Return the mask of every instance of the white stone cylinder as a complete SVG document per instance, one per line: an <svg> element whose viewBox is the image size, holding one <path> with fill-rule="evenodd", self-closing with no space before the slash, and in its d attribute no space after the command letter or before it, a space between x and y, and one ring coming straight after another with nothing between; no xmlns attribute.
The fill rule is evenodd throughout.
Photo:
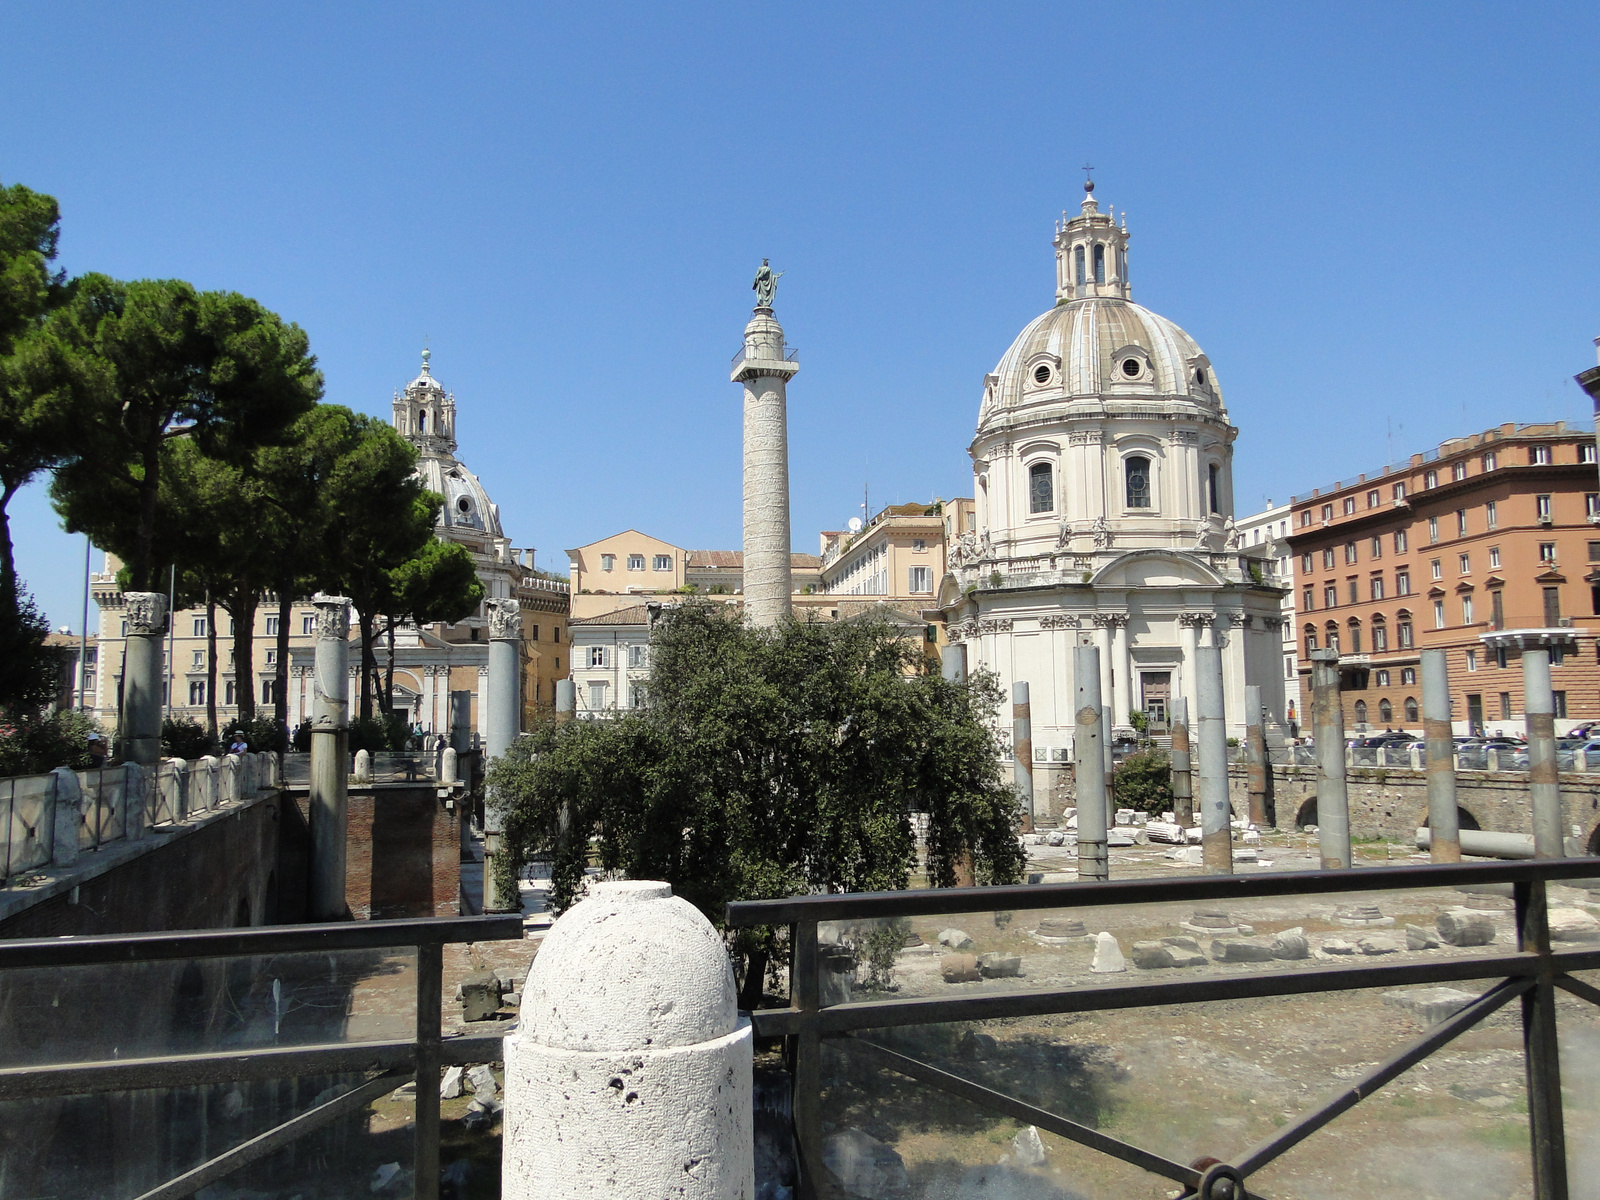
<svg viewBox="0 0 1600 1200"><path fill-rule="evenodd" d="M731 377L744 385L743 458L743 589L747 621L756 627L773 627L790 616L792 583L787 444L786 384L799 368L786 357L784 332L769 309L758 308L745 330L745 352Z"/></svg>
<svg viewBox="0 0 1600 1200"><path fill-rule="evenodd" d="M597 884L591 897L574 906L554 924L530 970L524 991L521 1026L504 1041L505 1093L502 1193L505 1200L674 1197L683 1200L746 1200L754 1195L751 1026L737 1011L735 982L723 942L709 922L665 883L630 881Z"/></svg>

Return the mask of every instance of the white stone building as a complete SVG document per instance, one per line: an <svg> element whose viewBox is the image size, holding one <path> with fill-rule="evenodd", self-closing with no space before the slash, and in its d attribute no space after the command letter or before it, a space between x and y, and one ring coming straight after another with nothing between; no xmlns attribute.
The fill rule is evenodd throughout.
<svg viewBox="0 0 1600 1200"><path fill-rule="evenodd" d="M1229 735L1242 735L1244 687L1259 684L1270 728L1284 720L1281 597L1272 561L1242 549L1233 511L1232 447L1235 437L1210 361L1182 328L1130 300L1126 227L1100 211L1089 186L1079 214L1056 227L1056 303L1022 330L985 382L972 446L977 527L953 546L938 598L952 641L964 646L969 667L993 670L1007 689L1006 727L1011 683L1029 682L1036 761L1068 762L1074 724L1072 646L1087 641L1101 647L1102 693L1119 727L1141 710L1158 731L1166 725L1173 697L1187 697L1194 719L1195 653L1203 637L1222 647Z"/></svg>
<svg viewBox="0 0 1600 1200"><path fill-rule="evenodd" d="M1282 659L1285 696L1283 719L1286 725L1296 727L1306 724L1307 712L1299 693L1299 668L1295 594L1292 586L1293 570L1288 540L1291 526L1291 506L1287 504L1274 505L1269 498L1266 509L1238 520L1237 525L1241 550L1252 556L1260 556L1270 560L1273 578L1285 588L1279 611L1284 621L1280 654Z"/></svg>
<svg viewBox="0 0 1600 1200"><path fill-rule="evenodd" d="M570 622L571 678L575 685L577 715L592 718L643 708L649 671L653 611L659 613L661 604L638 604L593 616L573 618Z"/></svg>

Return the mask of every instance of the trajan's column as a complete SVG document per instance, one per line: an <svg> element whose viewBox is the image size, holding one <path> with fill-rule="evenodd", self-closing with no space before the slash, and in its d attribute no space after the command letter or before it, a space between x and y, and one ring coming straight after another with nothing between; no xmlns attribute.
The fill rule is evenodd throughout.
<svg viewBox="0 0 1600 1200"><path fill-rule="evenodd" d="M745 332L745 346L732 371L731 380L744 385L743 468L743 590L748 621L756 627L773 627L791 615L791 560L786 415L786 383L799 369L792 351L786 351L783 329L774 317L772 308L778 277L765 258L752 284L759 300Z"/></svg>

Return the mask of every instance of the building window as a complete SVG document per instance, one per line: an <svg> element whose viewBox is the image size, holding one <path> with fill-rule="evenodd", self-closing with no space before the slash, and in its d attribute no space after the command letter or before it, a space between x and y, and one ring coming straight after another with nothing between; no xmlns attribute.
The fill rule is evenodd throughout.
<svg viewBox="0 0 1600 1200"><path fill-rule="evenodd" d="M1366 726L1368 718L1368 709L1365 700L1357 700L1354 707L1354 713L1356 722L1359 728Z"/></svg>
<svg viewBox="0 0 1600 1200"><path fill-rule="evenodd" d="M1330 570L1334 568L1335 564L1335 551L1330 547L1323 549L1322 556L1322 561L1323 569Z"/></svg>
<svg viewBox="0 0 1600 1200"><path fill-rule="evenodd" d="M1103 284L1105 280L1105 248L1103 244L1097 243L1094 247L1093 259L1094 269L1094 276L1096 284Z"/></svg>
<svg viewBox="0 0 1600 1200"><path fill-rule="evenodd" d="M1407 493L1405 484L1403 482L1394 484L1392 491L1392 497L1394 501L1399 502L1405 500Z"/></svg>
<svg viewBox="0 0 1600 1200"><path fill-rule="evenodd" d="M1408 724L1415 724L1418 720L1418 707L1417 702L1414 697L1407 697L1404 702L1405 719Z"/></svg>
<svg viewBox="0 0 1600 1200"><path fill-rule="evenodd" d="M191 670L198 670L204 667L205 652L200 650L195 650L192 655Z"/></svg>
<svg viewBox="0 0 1600 1200"><path fill-rule="evenodd" d="M918 538L912 540L912 549L914 553L921 553L926 552L927 544L925 539Z"/></svg>
<svg viewBox="0 0 1600 1200"><path fill-rule="evenodd" d="M1491 600L1491 619L1496 630L1505 628L1503 605L1503 591L1499 588L1492 588L1490 592ZM1500 649L1499 655L1503 667L1504 650Z"/></svg>
<svg viewBox="0 0 1600 1200"><path fill-rule="evenodd" d="M1583 442L1578 447L1578 459L1580 463L1592 464L1596 462L1597 448L1594 442Z"/></svg>
<svg viewBox="0 0 1600 1200"><path fill-rule="evenodd" d="M262 687L261 704L266 705L275 704L276 679L262 680Z"/></svg>
<svg viewBox="0 0 1600 1200"><path fill-rule="evenodd" d="M1284 678L1287 680L1294 680L1297 674L1295 666L1295 660L1293 655L1284 656Z"/></svg>
<svg viewBox="0 0 1600 1200"><path fill-rule="evenodd" d="M653 555L653 570L659 572L671 571L673 568L673 563L670 555L661 554Z"/></svg>
<svg viewBox="0 0 1600 1200"><path fill-rule="evenodd" d="M632 571L643 571L645 568L645 558L643 554L634 553L627 556L627 570Z"/></svg>
<svg viewBox="0 0 1600 1200"><path fill-rule="evenodd" d="M1486 472L1496 469L1497 465L1497 456L1495 452L1491 451L1484 454L1482 458L1482 469Z"/></svg>
<svg viewBox="0 0 1600 1200"><path fill-rule="evenodd" d="M1385 598L1384 593L1384 576L1380 573L1371 576L1370 581L1370 599L1375 600L1381 600Z"/></svg>
<svg viewBox="0 0 1600 1200"><path fill-rule="evenodd" d="M1331 608L1337 606L1337 589L1335 584L1330 583L1325 585L1324 590L1324 608Z"/></svg>
<svg viewBox="0 0 1600 1200"><path fill-rule="evenodd" d="M607 666L606 657L606 648L601 646L590 646L588 658L590 668L603 668Z"/></svg>
<svg viewBox="0 0 1600 1200"><path fill-rule="evenodd" d="M1600 493L1585 493L1585 508L1586 518L1592 521L1600 519Z"/></svg>
<svg viewBox="0 0 1600 1200"><path fill-rule="evenodd" d="M1333 509L1331 504L1323 504L1321 512L1322 519L1325 523L1331 521L1333 517Z"/></svg>
<svg viewBox="0 0 1600 1200"><path fill-rule="evenodd" d="M1429 543L1436 543L1439 539L1439 524L1437 516L1428 518Z"/></svg>
<svg viewBox="0 0 1600 1200"><path fill-rule="evenodd" d="M1394 549L1397 554L1402 554L1407 552L1408 548L1408 536L1406 530L1399 530L1394 533Z"/></svg>
<svg viewBox="0 0 1600 1200"><path fill-rule="evenodd" d="M1030 467L1029 480L1030 512L1034 514L1051 512L1054 508L1052 468L1049 463L1035 463Z"/></svg>
<svg viewBox="0 0 1600 1200"><path fill-rule="evenodd" d="M1473 610L1473 598L1469 595L1461 597L1462 615L1462 623L1465 625L1470 625L1474 623Z"/></svg>
<svg viewBox="0 0 1600 1200"><path fill-rule="evenodd" d="M1375 489L1367 492L1367 507L1370 509L1378 507L1380 500L1380 493Z"/></svg>
<svg viewBox="0 0 1600 1200"><path fill-rule="evenodd" d="M1221 514L1220 497L1220 468L1218 464L1211 463L1208 470L1208 489L1209 511L1214 514Z"/></svg>
<svg viewBox="0 0 1600 1200"><path fill-rule="evenodd" d="M1560 625L1561 619L1561 610L1559 588L1551 586L1542 589L1544 609L1544 616L1546 627L1556 627Z"/></svg>
<svg viewBox="0 0 1600 1200"><path fill-rule="evenodd" d="M637 709L643 707L645 702L645 694L644 685L640 683L633 683L629 685L629 707Z"/></svg>
<svg viewBox="0 0 1600 1200"><path fill-rule="evenodd" d="M606 683L599 681L591 681L589 685L589 708L594 711L603 711L606 706Z"/></svg>
<svg viewBox="0 0 1600 1200"><path fill-rule="evenodd" d="M236 705L236 689L234 680L226 680L224 687L224 706L230 707Z"/></svg>
<svg viewBox="0 0 1600 1200"><path fill-rule="evenodd" d="M1150 460L1143 456L1130 456L1125 463L1126 485L1126 501L1129 508L1151 508L1150 469Z"/></svg>
<svg viewBox="0 0 1600 1200"><path fill-rule="evenodd" d="M190 682L189 687L189 705L194 706L201 706L206 704L206 693L207 685L205 680Z"/></svg>
<svg viewBox="0 0 1600 1200"><path fill-rule="evenodd" d="M1350 604L1359 603L1358 580L1354 576L1347 579L1347 588Z"/></svg>
<svg viewBox="0 0 1600 1200"><path fill-rule="evenodd" d="M1353 515L1356 511L1356 501L1354 497L1346 497L1343 503L1343 511L1345 515Z"/></svg>
<svg viewBox="0 0 1600 1200"><path fill-rule="evenodd" d="M200 617L195 617L192 622L192 636L197 637L202 637L207 636L207 618L202 616Z"/></svg>
<svg viewBox="0 0 1600 1200"><path fill-rule="evenodd" d="M1464 574L1470 573L1470 554L1462 554L1458 556L1458 563L1459 573Z"/></svg>
<svg viewBox="0 0 1600 1200"><path fill-rule="evenodd" d="M1438 559L1430 560L1430 567L1433 580L1442 580L1442 560Z"/></svg>
<svg viewBox="0 0 1600 1200"><path fill-rule="evenodd" d="M1458 536L1466 536L1468 532L1467 515L1467 510L1457 510L1456 516L1457 520L1457 532Z"/></svg>
<svg viewBox="0 0 1600 1200"><path fill-rule="evenodd" d="M1452 479L1456 481L1464 480L1467 475L1467 467L1465 461L1458 461L1452 465Z"/></svg>
<svg viewBox="0 0 1600 1200"><path fill-rule="evenodd" d="M265 626L264 632L265 636L274 637L279 633L280 621L279 616L276 615L266 616L264 624Z"/></svg>
<svg viewBox="0 0 1600 1200"><path fill-rule="evenodd" d="M1555 719L1567 719L1567 693L1563 690L1552 692L1553 705Z"/></svg>
<svg viewBox="0 0 1600 1200"><path fill-rule="evenodd" d="M1309 575L1313 569L1313 556L1308 552L1303 554L1302 559L1302 572ZM1591 561L1596 561L1597 557L1593 550L1591 552ZM1590 544L1592 548L1596 547L1600 547L1600 542L1594 542Z"/></svg>
<svg viewBox="0 0 1600 1200"><path fill-rule="evenodd" d="M1512 719L1511 696L1509 692L1503 691L1499 693L1500 720L1508 720Z"/></svg>
<svg viewBox="0 0 1600 1200"><path fill-rule="evenodd" d="M1312 522L1312 515L1309 509L1301 512L1300 517L1300 525L1307 528Z"/></svg>
<svg viewBox="0 0 1600 1200"><path fill-rule="evenodd" d="M1551 451L1549 446L1532 446L1530 450L1530 465L1549 465L1551 461Z"/></svg>
<svg viewBox="0 0 1600 1200"><path fill-rule="evenodd" d="M1403 619L1397 622L1397 633L1398 649L1405 650L1413 648L1413 626L1409 619Z"/></svg>
<svg viewBox="0 0 1600 1200"><path fill-rule="evenodd" d="M1305 629L1305 647L1308 655L1313 651L1318 650L1318 639L1315 627L1308 625Z"/></svg>
<svg viewBox="0 0 1600 1200"><path fill-rule="evenodd" d="M1382 653L1388 651L1387 626L1375 618L1372 630L1372 648L1374 653Z"/></svg>
<svg viewBox="0 0 1600 1200"><path fill-rule="evenodd" d="M1549 522L1552 518L1552 512L1551 495L1547 494L1536 495L1536 517L1543 522Z"/></svg>
<svg viewBox="0 0 1600 1200"><path fill-rule="evenodd" d="M909 571L909 581L911 594L930 594L933 589L932 568L923 566L912 566Z"/></svg>
<svg viewBox="0 0 1600 1200"><path fill-rule="evenodd" d="M1357 562L1358 556L1356 543L1352 541L1345 544L1344 549L1344 563L1351 564Z"/></svg>
<svg viewBox="0 0 1600 1200"><path fill-rule="evenodd" d="M269 666L275 666L277 662L277 650L274 648L265 650L265 664Z"/></svg>
<svg viewBox="0 0 1600 1200"><path fill-rule="evenodd" d="M540 640L539 627L535 625L528 626L528 641L537 643Z"/></svg>
<svg viewBox="0 0 1600 1200"><path fill-rule="evenodd" d="M1437 487L1438 480L1437 471L1430 470L1425 473L1424 483L1425 489L1431 489Z"/></svg>
<svg viewBox="0 0 1600 1200"><path fill-rule="evenodd" d="M1539 545L1539 559L1541 563L1548 564L1553 564L1556 560L1556 544L1553 542L1541 542Z"/></svg>
<svg viewBox="0 0 1600 1200"><path fill-rule="evenodd" d="M647 667L647 648L643 645L629 645L628 650L628 667L637 669Z"/></svg>
<svg viewBox="0 0 1600 1200"><path fill-rule="evenodd" d="M1362 653L1361 627L1358 621L1352 619L1348 626L1348 652L1352 654L1358 654Z"/></svg>
<svg viewBox="0 0 1600 1200"><path fill-rule="evenodd" d="M1446 628L1446 618L1444 601L1440 600L1436 600L1433 605L1434 619L1434 626L1437 630Z"/></svg>
<svg viewBox="0 0 1600 1200"><path fill-rule="evenodd" d="M1080 288L1084 286L1086 281L1086 264L1084 248L1081 244L1074 248L1075 274L1076 285Z"/></svg>
<svg viewBox="0 0 1600 1200"><path fill-rule="evenodd" d="M1383 545L1381 536L1373 536L1370 541L1370 554L1373 559L1378 559L1382 557L1383 553Z"/></svg>
<svg viewBox="0 0 1600 1200"><path fill-rule="evenodd" d="M1337 653L1340 652L1340 634L1337 626L1330 622L1325 631L1327 648Z"/></svg>
<svg viewBox="0 0 1600 1200"><path fill-rule="evenodd" d="M1396 596L1402 596L1409 595L1411 591L1410 586L1409 569L1401 569L1396 571Z"/></svg>
<svg viewBox="0 0 1600 1200"><path fill-rule="evenodd" d="M301 632L303 636L310 636L314 634L315 630L315 617L314 613L303 613L301 620Z"/></svg>
<svg viewBox="0 0 1600 1200"><path fill-rule="evenodd" d="M1387 726L1393 721L1393 713L1392 706L1389 700L1385 698L1380 700L1379 707L1379 719Z"/></svg>
<svg viewBox="0 0 1600 1200"><path fill-rule="evenodd" d="M1374 680L1376 685L1380 687L1387 687L1390 682L1390 672L1387 670L1379 670L1374 673Z"/></svg>
<svg viewBox="0 0 1600 1200"><path fill-rule="evenodd" d="M1490 530L1498 529L1497 504L1492 500L1487 502L1485 506L1486 528Z"/></svg>
<svg viewBox="0 0 1600 1200"><path fill-rule="evenodd" d="M611 554L601 554L601 567L603 571L610 572L614 570L615 566L615 555Z"/></svg>
<svg viewBox="0 0 1600 1200"><path fill-rule="evenodd" d="M1308 587L1303 590L1303 608L1308 611L1314 608L1313 598L1314 594L1314 588Z"/></svg>

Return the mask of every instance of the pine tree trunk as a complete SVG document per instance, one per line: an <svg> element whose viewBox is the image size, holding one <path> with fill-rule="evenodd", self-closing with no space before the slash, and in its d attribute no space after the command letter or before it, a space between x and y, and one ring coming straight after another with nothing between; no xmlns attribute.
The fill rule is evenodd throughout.
<svg viewBox="0 0 1600 1200"><path fill-rule="evenodd" d="M256 715L253 669L253 620L258 603L258 593L240 586L233 594L231 605L227 606L234 623L233 636L237 715L240 722L253 721Z"/></svg>
<svg viewBox="0 0 1600 1200"><path fill-rule="evenodd" d="M373 676L376 665L373 645L375 634L373 627L373 618L363 610L358 618L361 637L361 692L359 717L363 722L370 721L373 715Z"/></svg>
<svg viewBox="0 0 1600 1200"><path fill-rule="evenodd" d="M207 641L207 689L206 696L208 736L214 744L219 734L216 697L217 679L217 645L216 622L217 606L212 592L208 587L205 594Z"/></svg>
<svg viewBox="0 0 1600 1200"><path fill-rule="evenodd" d="M287 734L291 733L287 726L288 704L289 654L291 610L293 601L292 596L285 590L278 593L278 625L276 642L275 703L274 715L279 727Z"/></svg>

